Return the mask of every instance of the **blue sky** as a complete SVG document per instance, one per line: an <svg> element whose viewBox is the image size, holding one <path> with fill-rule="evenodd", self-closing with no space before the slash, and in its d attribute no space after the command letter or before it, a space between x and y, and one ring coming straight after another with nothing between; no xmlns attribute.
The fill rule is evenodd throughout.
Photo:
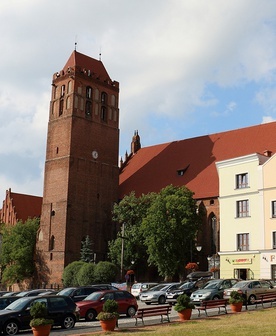
<svg viewBox="0 0 276 336"><path fill-rule="evenodd" d="M272 0L121 0L1 0L0 5L1 51L0 61L0 198L4 199L5 192L9 187L15 192L42 196L47 127L52 75L62 69L77 43L77 51L95 58L101 53L103 62L111 78L120 82L120 156L130 151L130 142L135 130L139 131L142 147L249 126L276 120L276 1Z"/></svg>

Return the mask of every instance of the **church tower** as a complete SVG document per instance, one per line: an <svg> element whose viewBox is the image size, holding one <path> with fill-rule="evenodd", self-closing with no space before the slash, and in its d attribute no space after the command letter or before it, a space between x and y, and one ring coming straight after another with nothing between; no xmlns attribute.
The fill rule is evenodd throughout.
<svg viewBox="0 0 276 336"><path fill-rule="evenodd" d="M52 95L50 105L47 141L43 198L40 230L38 236L37 248L47 270L48 276L45 281L49 287L61 284L62 273L65 266L72 262L80 259L81 242L88 235L92 244L95 261L105 260L108 247L108 241L115 237L116 228L111 222L111 212L114 204L118 199L119 170L118 166L119 144L119 83L111 80L102 62L80 53L74 50L63 69L53 75L52 86Z"/></svg>

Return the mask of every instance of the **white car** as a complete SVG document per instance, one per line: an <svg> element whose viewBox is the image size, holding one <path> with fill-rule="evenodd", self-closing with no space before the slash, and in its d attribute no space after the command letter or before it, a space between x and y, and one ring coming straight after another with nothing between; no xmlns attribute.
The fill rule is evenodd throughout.
<svg viewBox="0 0 276 336"><path fill-rule="evenodd" d="M148 290L152 287L157 285L159 283L148 282L146 283L136 283L132 285L131 290L131 294L135 296L138 299L143 291L147 291Z"/></svg>
<svg viewBox="0 0 276 336"><path fill-rule="evenodd" d="M166 302L166 294L169 290L173 290L178 288L180 284L182 283L178 282L176 283L169 283L159 284L153 287L149 290L140 294L140 301L145 303L148 305L152 303L156 303L163 304Z"/></svg>

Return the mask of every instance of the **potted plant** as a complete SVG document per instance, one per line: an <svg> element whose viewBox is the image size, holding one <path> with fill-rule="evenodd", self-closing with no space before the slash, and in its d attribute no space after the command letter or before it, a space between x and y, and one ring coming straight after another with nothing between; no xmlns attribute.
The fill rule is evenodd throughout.
<svg viewBox="0 0 276 336"><path fill-rule="evenodd" d="M189 296L185 294L178 295L177 302L174 308L178 313L179 316L181 321L189 320L191 317L192 311L195 307L191 300Z"/></svg>
<svg viewBox="0 0 276 336"><path fill-rule="evenodd" d="M51 327L54 322L54 320L48 318L48 313L47 308L44 302L36 302L30 306L30 314L32 317L31 322L30 320L30 325L32 329L34 336L48 336L50 333Z"/></svg>
<svg viewBox="0 0 276 336"><path fill-rule="evenodd" d="M103 306L103 310L97 316L97 318L100 322L101 326L104 331L114 331L119 315L117 311L118 311L118 303L114 300L109 299L107 300L106 300Z"/></svg>
<svg viewBox="0 0 276 336"><path fill-rule="evenodd" d="M230 295L229 302L231 309L234 312L240 312L242 309L243 302L244 300L243 296L237 291L232 291Z"/></svg>

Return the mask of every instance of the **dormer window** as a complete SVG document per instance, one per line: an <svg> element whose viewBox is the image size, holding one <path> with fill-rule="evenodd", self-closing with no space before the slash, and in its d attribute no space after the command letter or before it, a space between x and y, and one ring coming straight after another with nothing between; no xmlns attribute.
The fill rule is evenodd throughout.
<svg viewBox="0 0 276 336"><path fill-rule="evenodd" d="M183 176L189 167L189 166L188 164L185 168L179 169L177 171L178 176Z"/></svg>

